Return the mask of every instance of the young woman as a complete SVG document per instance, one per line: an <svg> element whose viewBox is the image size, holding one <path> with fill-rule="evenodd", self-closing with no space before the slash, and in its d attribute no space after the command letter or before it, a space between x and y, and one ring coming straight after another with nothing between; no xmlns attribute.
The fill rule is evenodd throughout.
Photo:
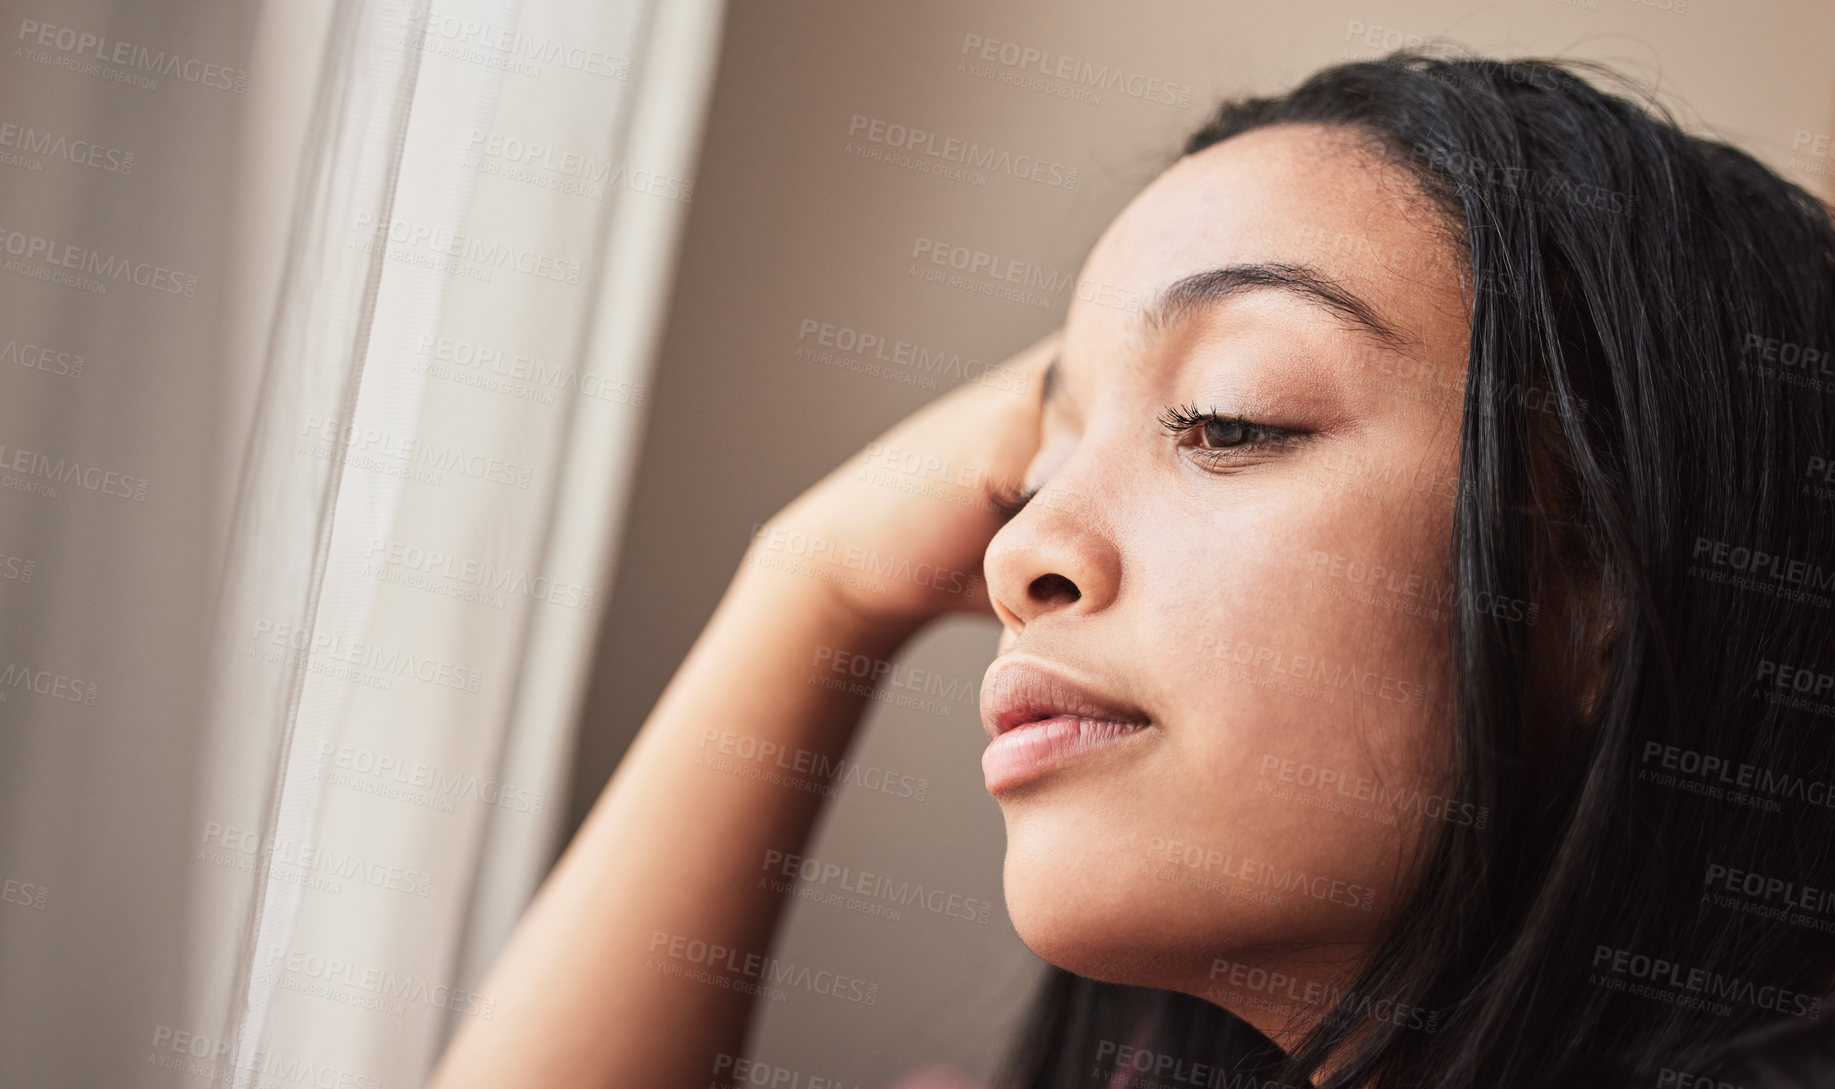
<svg viewBox="0 0 1835 1089"><path fill-rule="evenodd" d="M760 858L804 843L822 799L774 770L831 768L848 745L862 697L804 683L819 647L886 658L926 622L949 610L990 609L1005 629L982 691L987 784L1007 818L1006 905L1021 937L1056 968L1008 1079L1016 1086L1758 1086L1814 1065L1835 968L1835 437L1829 412L1835 335L1835 236L1826 207L1735 149L1682 134L1666 116L1595 88L1559 64L1401 56L1324 70L1287 96L1229 103L1107 229L1086 261L1087 297L1144 304L1073 303L1062 332L1016 357L1028 394L977 383L940 398L878 441L973 470L961 504L878 486L845 465L781 511L754 541L725 598L485 985L501 1012L458 1033L436 1085L705 1086L743 1046L753 983L784 898L756 884Z"/></svg>

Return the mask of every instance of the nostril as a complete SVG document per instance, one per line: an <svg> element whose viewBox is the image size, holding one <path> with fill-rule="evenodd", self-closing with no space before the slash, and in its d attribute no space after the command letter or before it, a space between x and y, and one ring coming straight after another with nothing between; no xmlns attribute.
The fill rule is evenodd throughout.
<svg viewBox="0 0 1835 1089"><path fill-rule="evenodd" d="M1071 603L1080 599L1081 593L1077 586L1068 578L1054 573L1039 576L1033 580L1029 587L1029 592L1033 599L1042 604L1049 604L1058 602Z"/></svg>

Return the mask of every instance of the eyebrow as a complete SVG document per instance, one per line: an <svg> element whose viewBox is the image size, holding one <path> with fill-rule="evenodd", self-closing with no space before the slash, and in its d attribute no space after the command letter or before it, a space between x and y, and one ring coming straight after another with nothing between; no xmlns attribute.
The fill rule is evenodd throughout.
<svg viewBox="0 0 1835 1089"><path fill-rule="evenodd" d="M1404 337L1363 298L1309 266L1278 263L1252 263L1225 266L1187 276L1166 287L1140 317L1140 328L1155 333L1177 320L1222 299L1256 290L1274 290L1284 292L1319 306L1371 334L1388 345L1398 347L1406 342Z"/></svg>
<svg viewBox="0 0 1835 1089"><path fill-rule="evenodd" d="M1328 310L1395 348L1406 344L1405 338L1364 299L1308 266L1271 262L1260 262L1224 266L1184 277L1162 290L1154 303L1142 311L1137 325L1149 333L1160 331L1175 321L1224 298L1256 290L1281 290ZM1041 379L1040 405L1049 405L1059 389L1062 352L1047 367Z"/></svg>

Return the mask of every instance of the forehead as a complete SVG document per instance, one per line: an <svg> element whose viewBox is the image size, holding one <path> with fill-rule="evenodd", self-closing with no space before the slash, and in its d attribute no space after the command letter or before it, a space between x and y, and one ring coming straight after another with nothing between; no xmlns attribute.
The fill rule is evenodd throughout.
<svg viewBox="0 0 1835 1089"><path fill-rule="evenodd" d="M1326 125L1277 125L1251 130L1180 160L1145 189L1110 225L1089 255L1082 276L1097 290L1083 294L1149 300L1181 278L1223 266L1267 262L1306 266L1372 304L1418 351L1463 355L1467 308L1458 255L1440 211L1422 192L1405 167L1379 160L1359 133ZM1083 305L1081 294L1066 320L1070 339L1110 341L1139 332L1132 313L1115 306Z"/></svg>

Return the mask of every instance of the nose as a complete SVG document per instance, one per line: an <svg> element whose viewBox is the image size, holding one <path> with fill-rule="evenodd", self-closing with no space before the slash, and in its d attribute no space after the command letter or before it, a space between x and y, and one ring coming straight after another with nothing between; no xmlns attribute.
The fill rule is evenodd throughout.
<svg viewBox="0 0 1835 1089"><path fill-rule="evenodd" d="M994 609L1010 633L1017 635L1027 625L1047 615L1077 616L1097 613L1114 602L1121 578L1120 552L1106 520L1098 516L1086 475L1089 467L1074 456L1052 476L1026 506L992 538L983 562Z"/></svg>

